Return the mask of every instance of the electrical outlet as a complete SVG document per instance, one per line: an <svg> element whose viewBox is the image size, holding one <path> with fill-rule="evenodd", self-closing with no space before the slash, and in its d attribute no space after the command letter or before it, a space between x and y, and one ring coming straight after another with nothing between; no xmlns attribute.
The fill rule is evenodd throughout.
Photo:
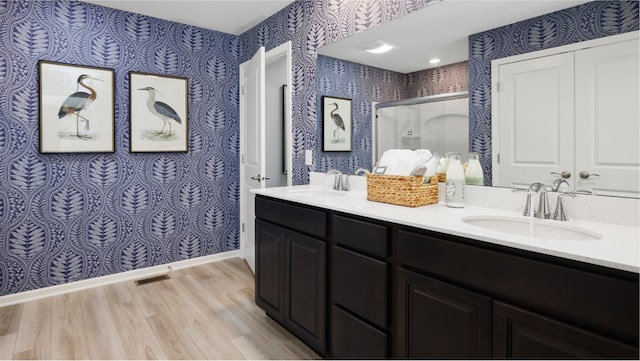
<svg viewBox="0 0 640 361"><path fill-rule="evenodd" d="M312 150L305 150L305 165L309 165L309 166L313 165L313 154Z"/></svg>

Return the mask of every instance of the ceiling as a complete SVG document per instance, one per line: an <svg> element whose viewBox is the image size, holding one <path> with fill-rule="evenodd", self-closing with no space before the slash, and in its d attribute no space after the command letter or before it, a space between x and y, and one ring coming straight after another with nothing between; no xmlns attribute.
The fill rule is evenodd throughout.
<svg viewBox="0 0 640 361"><path fill-rule="evenodd" d="M553 1L537 0L444 0L433 4L423 9L384 24L379 25L326 46L318 50L318 54L325 55L403 73L407 73L468 60L468 36L477 33L581 4L590 1L557 0ZM375 55L364 51L367 46L381 40L396 47L387 53ZM440 63L431 66L428 61L433 57L441 59Z"/></svg>
<svg viewBox="0 0 640 361"><path fill-rule="evenodd" d="M126 11L145 15L231 34L239 35L253 27L293 2L292 0L180 0L82 0L86 2Z"/></svg>
<svg viewBox="0 0 640 361"><path fill-rule="evenodd" d="M423 9L390 22L379 25L319 49L320 54L404 73L460 62L468 59L468 35L488 30L584 3L590 0L440 0ZM288 5L295 0L88 0L82 0L90 3L160 18L236 35L242 34ZM391 52L375 56L362 49L377 41L383 41L396 46ZM431 65L427 61L434 57L442 59L439 64Z"/></svg>

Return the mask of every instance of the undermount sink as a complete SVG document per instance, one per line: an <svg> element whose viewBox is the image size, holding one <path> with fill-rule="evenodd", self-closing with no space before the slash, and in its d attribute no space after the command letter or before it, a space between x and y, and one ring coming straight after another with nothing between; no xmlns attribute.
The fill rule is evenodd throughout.
<svg viewBox="0 0 640 361"><path fill-rule="evenodd" d="M318 189L306 189L302 190L298 190L289 192L290 195L298 197L309 198L315 198L336 197L342 197L346 196L347 192L342 192L330 190Z"/></svg>
<svg viewBox="0 0 640 361"><path fill-rule="evenodd" d="M554 240L573 240L584 241L601 239L602 236L594 232L555 221L543 220L532 218L523 217L487 216L469 216L461 218L463 222L469 225L493 231L522 236L526 236Z"/></svg>

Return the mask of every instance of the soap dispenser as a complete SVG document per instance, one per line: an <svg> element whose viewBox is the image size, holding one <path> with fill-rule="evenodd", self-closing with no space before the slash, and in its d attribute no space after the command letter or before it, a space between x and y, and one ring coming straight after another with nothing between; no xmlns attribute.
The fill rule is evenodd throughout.
<svg viewBox="0 0 640 361"><path fill-rule="evenodd" d="M467 167L465 171L465 177L467 185L484 185L484 181L483 172L481 164L479 160L479 154L475 152L469 152L469 158Z"/></svg>
<svg viewBox="0 0 640 361"><path fill-rule="evenodd" d="M465 203L464 195L465 189L465 176L461 161L460 153L451 153L449 157L449 161L446 173L446 195L445 202L448 207L460 208L464 207Z"/></svg>

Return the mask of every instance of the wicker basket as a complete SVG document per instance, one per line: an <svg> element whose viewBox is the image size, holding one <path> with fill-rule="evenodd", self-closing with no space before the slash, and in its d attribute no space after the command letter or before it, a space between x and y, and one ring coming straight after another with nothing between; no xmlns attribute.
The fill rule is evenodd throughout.
<svg viewBox="0 0 640 361"><path fill-rule="evenodd" d="M447 183L446 182L446 174L444 173L437 173L436 175L438 178L439 182Z"/></svg>
<svg viewBox="0 0 640 361"><path fill-rule="evenodd" d="M367 200L411 207L418 207L438 203L438 177L434 176L428 184L423 184L423 178L419 176L399 176L387 175L367 174Z"/></svg>

